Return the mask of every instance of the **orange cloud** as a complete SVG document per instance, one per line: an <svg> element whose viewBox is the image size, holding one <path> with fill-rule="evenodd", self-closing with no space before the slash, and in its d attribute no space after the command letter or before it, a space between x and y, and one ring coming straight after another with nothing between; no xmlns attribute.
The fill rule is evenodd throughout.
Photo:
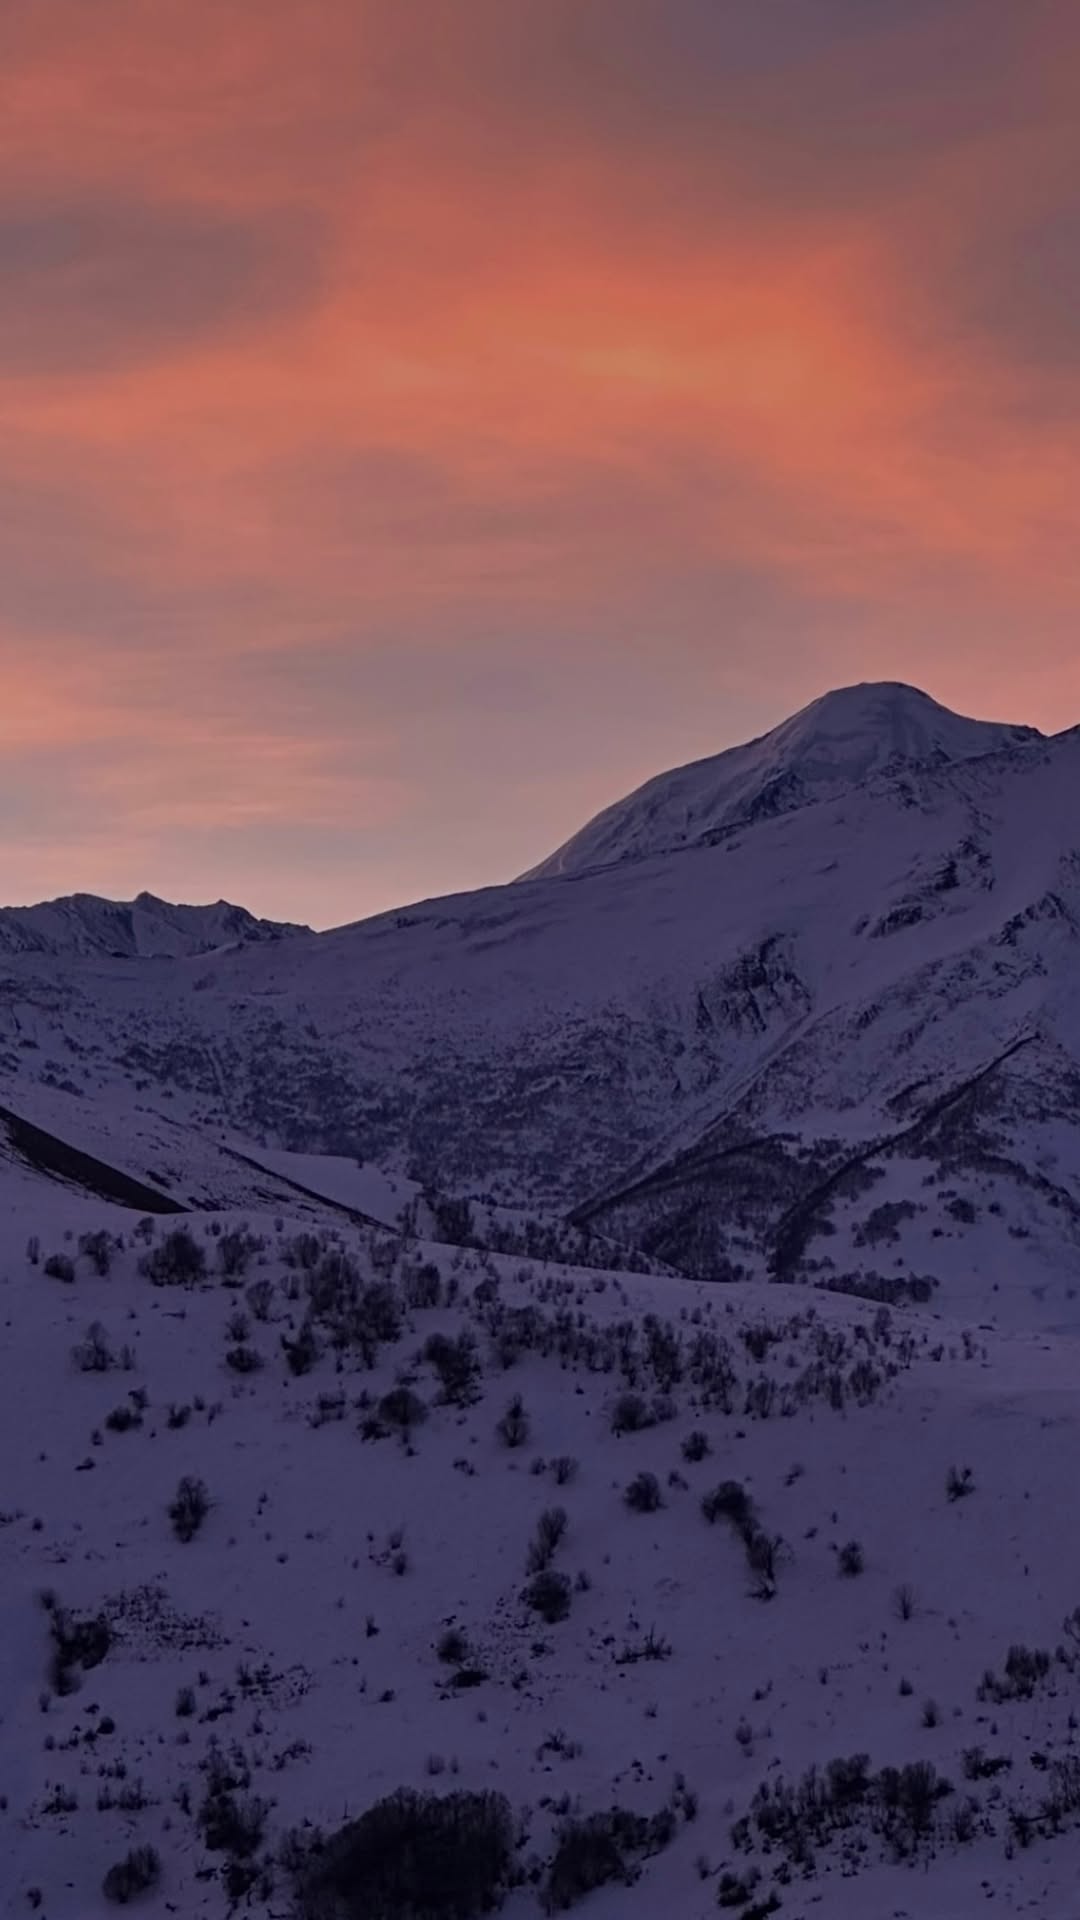
<svg viewBox="0 0 1080 1920"><path fill-rule="evenodd" d="M83 736L116 742L113 764L78 776L118 845L140 816L181 836L217 809L225 831L291 818L318 829L351 807L413 822L465 780L492 715L517 729L519 761L548 750L529 718L546 665L578 675L566 696L598 701L616 662L638 688L631 760L610 740L598 781L645 770L657 692L647 633L698 689L789 705L854 670L934 679L934 690L975 705L989 682L1044 725L1075 678L1061 640L1077 612L1080 364L1057 314L1067 278L1015 292L1027 253L1077 231L1078 143L1060 73L1080 34L1069 9L988 4L975 48L968 9L946 3L875 31L840 0L769 26L690 0L537 9L473 0L447 11L336 0L158 6L151 0L57 0L0 24L0 503L14 501L0 549L8 583L9 739L70 754ZM417 721L414 689L444 654L459 663L462 690L440 679L447 726ZM432 866L403 849L394 868L399 895L427 884ZM35 670L41 634L62 666L58 693ZM196 803L172 773L193 759L207 775ZM536 824L506 860L520 868L550 834ZM270 660L289 668L290 701L268 690ZM416 662L411 689L386 664L393 648ZM496 691L509 649L521 692ZM687 723L686 755L726 744L696 737ZM351 894L327 918L379 903ZM193 686L208 718L190 719Z"/></svg>

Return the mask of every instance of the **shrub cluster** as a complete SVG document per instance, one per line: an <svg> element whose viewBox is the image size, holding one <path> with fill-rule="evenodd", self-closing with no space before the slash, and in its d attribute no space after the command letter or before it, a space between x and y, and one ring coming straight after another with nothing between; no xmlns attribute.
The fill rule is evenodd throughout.
<svg viewBox="0 0 1080 1920"><path fill-rule="evenodd" d="M129 1350L125 1350L119 1361L109 1344L108 1335L100 1322L94 1320L88 1328L85 1338L72 1348L72 1359L79 1371L102 1373L112 1370L119 1364L133 1364Z"/></svg>
<svg viewBox="0 0 1080 1920"><path fill-rule="evenodd" d="M627 1486L624 1493L625 1504L634 1512L643 1513L651 1513L657 1511L663 1504L659 1482L653 1472L641 1471Z"/></svg>
<svg viewBox="0 0 1080 1920"><path fill-rule="evenodd" d="M813 1766L796 1782L765 1780L756 1793L750 1812L732 1830L733 1843L748 1851L753 1848L755 1832L764 1850L782 1849L794 1864L805 1867L811 1860L814 1848L824 1846L842 1832L863 1824L881 1837L897 1858L908 1857L933 1830L936 1807L954 1789L929 1762L919 1761L871 1774L868 1756L859 1754L831 1761L822 1771Z"/></svg>
<svg viewBox="0 0 1080 1920"><path fill-rule="evenodd" d="M428 1410L426 1403L411 1389L403 1384L391 1389L379 1399L377 1410L378 1419L385 1427L395 1429L406 1437L427 1418Z"/></svg>
<svg viewBox="0 0 1080 1920"><path fill-rule="evenodd" d="M78 1244L80 1255L88 1259L97 1277L106 1277L110 1271L113 1243L108 1233L103 1230L83 1233L80 1237Z"/></svg>
<svg viewBox="0 0 1080 1920"><path fill-rule="evenodd" d="M430 1335L423 1348L423 1357L433 1368L440 1382L445 1404L461 1407L471 1406L479 1398L481 1370L479 1354L472 1334L466 1329L454 1338L441 1333Z"/></svg>
<svg viewBox="0 0 1080 1920"><path fill-rule="evenodd" d="M778 1537L767 1534L761 1526L755 1505L747 1490L737 1481L724 1481L702 1498L702 1514L711 1525L720 1519L726 1520L743 1544L748 1567L755 1581L754 1591L757 1598L770 1599L776 1592L777 1561L782 1543Z"/></svg>
<svg viewBox="0 0 1080 1920"><path fill-rule="evenodd" d="M530 1608L539 1614L546 1624L552 1625L563 1621L570 1613L572 1589L569 1577L563 1572L550 1568L537 1573L527 1584L522 1595Z"/></svg>
<svg viewBox="0 0 1080 1920"><path fill-rule="evenodd" d="M616 1806L605 1811L566 1819L557 1832L554 1854L548 1866L540 1897L548 1914L568 1910L596 1889L609 1884L629 1885L637 1878L643 1859L667 1848L677 1833L679 1816L690 1820L697 1812L697 1799L679 1778L669 1803L652 1815L641 1815Z"/></svg>
<svg viewBox="0 0 1080 1920"><path fill-rule="evenodd" d="M1031 1649L1021 1644L1012 1644L1007 1652L1003 1674L997 1675L990 1669L986 1670L977 1691L980 1700L1000 1703L1030 1699L1051 1670L1052 1656L1047 1650Z"/></svg>
<svg viewBox="0 0 1080 1920"><path fill-rule="evenodd" d="M499 1906L511 1880L515 1830L508 1801L496 1792L458 1792L443 1796L400 1789L329 1838L300 1849L294 1873L297 1920L473 1920Z"/></svg>
<svg viewBox="0 0 1080 1920"><path fill-rule="evenodd" d="M206 1762L207 1778L205 1792L195 1820L207 1851L225 1853L235 1862L250 1861L261 1843L269 1804L246 1791L250 1784L250 1771L240 1749L235 1748L228 1759L216 1743L211 1746Z"/></svg>
<svg viewBox="0 0 1080 1920"><path fill-rule="evenodd" d="M568 1516L562 1506L544 1509L540 1516L526 1555L526 1573L530 1576L522 1595L526 1604L548 1624L556 1624L566 1618L570 1610L572 1589L569 1576L553 1568L551 1563L566 1531Z"/></svg>
<svg viewBox="0 0 1080 1920"><path fill-rule="evenodd" d="M51 1683L57 1693L63 1695L71 1693L77 1685L75 1670L89 1671L102 1663L110 1650L113 1636L108 1620L103 1613L80 1618L54 1604L50 1608L50 1631L52 1646L49 1674Z"/></svg>
<svg viewBox="0 0 1080 1920"><path fill-rule="evenodd" d="M192 1286L204 1281L208 1269L205 1249L186 1226L172 1230L140 1260L140 1273L157 1285L180 1286Z"/></svg>

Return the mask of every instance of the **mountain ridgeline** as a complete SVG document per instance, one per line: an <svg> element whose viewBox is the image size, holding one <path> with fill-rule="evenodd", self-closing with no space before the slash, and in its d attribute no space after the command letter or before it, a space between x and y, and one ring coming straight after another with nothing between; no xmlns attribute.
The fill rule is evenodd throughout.
<svg viewBox="0 0 1080 1920"><path fill-rule="evenodd" d="M1049 1288L1047 1312L1080 1252L1080 1160L1073 1121L1080 1102L1080 821L1080 735L963 719L911 688L876 684L828 694L761 739L659 777L606 811L517 883L431 901L321 935L259 921L233 907L175 908L145 895L127 908L85 897L1 914L0 1063L4 1104L98 1152L105 1125L136 1161L150 1112L193 1139L360 1159L469 1204L473 1228L528 1213L696 1276L796 1278L894 1300L934 1289L943 1237L970 1239L984 1292Z"/></svg>
<svg viewBox="0 0 1080 1920"><path fill-rule="evenodd" d="M970 720L952 713L917 690L894 682L848 688L825 695L764 736L723 753L658 776L593 819L566 844L522 878L528 879L580 873L602 864L708 844L735 829L843 794L873 776L895 778L908 767L945 766L1042 739L1036 729Z"/></svg>
<svg viewBox="0 0 1080 1920"><path fill-rule="evenodd" d="M207 906L174 905L143 891L133 902L114 902L88 894L78 894L29 907L0 907L0 952L132 958L182 957L215 951L234 944L245 944L309 932L303 926L259 920L245 909L223 901Z"/></svg>

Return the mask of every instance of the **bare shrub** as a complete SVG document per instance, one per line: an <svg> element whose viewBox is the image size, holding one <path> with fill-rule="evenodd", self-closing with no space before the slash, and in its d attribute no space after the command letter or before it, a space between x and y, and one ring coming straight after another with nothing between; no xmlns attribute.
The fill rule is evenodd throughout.
<svg viewBox="0 0 1080 1920"><path fill-rule="evenodd" d="M205 1249L187 1227L178 1227L169 1232L162 1241L152 1248L140 1261L140 1272L157 1285L193 1286L205 1279L207 1268Z"/></svg>
<svg viewBox="0 0 1080 1920"><path fill-rule="evenodd" d="M839 1574L845 1578L854 1578L861 1574L865 1567L865 1558L862 1546L858 1541L850 1540L839 1550L837 1562Z"/></svg>
<svg viewBox="0 0 1080 1920"><path fill-rule="evenodd" d="M395 1428L406 1436L426 1420L428 1413L427 1405L416 1393L406 1386L400 1385L388 1391L378 1402L377 1413L378 1419L388 1427Z"/></svg>
<svg viewBox="0 0 1080 1920"><path fill-rule="evenodd" d="M548 1568L565 1533L568 1519L565 1509L558 1507L544 1509L539 1518L534 1536L527 1553L526 1570L529 1575L540 1573Z"/></svg>
<svg viewBox="0 0 1080 1920"><path fill-rule="evenodd" d="M100 1322L95 1321L88 1327L85 1339L72 1348L72 1358L79 1371L101 1373L111 1370L118 1364L117 1357L110 1348L106 1331Z"/></svg>
<svg viewBox="0 0 1080 1920"><path fill-rule="evenodd" d="M1050 1653L1043 1649L1032 1649L1020 1643L1015 1643L1009 1647L1002 1676L987 1669L977 1691L979 1699L1002 1703L1012 1700L1023 1700L1032 1698L1040 1684L1050 1673L1052 1662Z"/></svg>
<svg viewBox="0 0 1080 1920"><path fill-rule="evenodd" d="M449 1404L464 1407L472 1405L479 1396L479 1384L481 1373L479 1354L472 1334L466 1328L455 1339L443 1334L432 1334L424 1344L423 1357L434 1369L440 1381L443 1399Z"/></svg>
<svg viewBox="0 0 1080 1920"><path fill-rule="evenodd" d="M258 1350L245 1343L241 1343L227 1349L224 1357L225 1363L232 1371L244 1375L253 1373L262 1369L264 1362Z"/></svg>
<svg viewBox="0 0 1080 1920"><path fill-rule="evenodd" d="M312 1369L319 1357L319 1346L313 1325L309 1319L305 1319L295 1339L282 1335L281 1344L290 1372L296 1376L303 1376Z"/></svg>
<svg viewBox="0 0 1080 1920"><path fill-rule="evenodd" d="M711 1525L720 1519L727 1520L739 1533L743 1532L756 1524L756 1511L752 1498L741 1483L730 1480L721 1483L704 1497L701 1504L704 1517Z"/></svg>
<svg viewBox="0 0 1080 1920"><path fill-rule="evenodd" d="M771 1598L776 1590L777 1562L782 1543L778 1536L770 1536L759 1530L754 1530L744 1537L747 1562L750 1572L754 1575L756 1584L754 1590L756 1597L763 1599Z"/></svg>
<svg viewBox="0 0 1080 1920"><path fill-rule="evenodd" d="M497 1424L496 1430L499 1437L508 1449L517 1449L527 1442L530 1430L530 1423L520 1394L515 1394L509 1403L505 1412Z"/></svg>
<svg viewBox="0 0 1080 1920"><path fill-rule="evenodd" d="M108 1869L101 1884L105 1899L117 1904L126 1904L157 1886L161 1877L161 1859L156 1849L150 1845L143 1845L133 1849L121 1860Z"/></svg>
<svg viewBox="0 0 1080 1920"><path fill-rule="evenodd" d="M253 1257L263 1249L264 1241L242 1226L225 1231L218 1242L218 1258L221 1271L226 1278L243 1278Z"/></svg>
<svg viewBox="0 0 1080 1920"><path fill-rule="evenodd" d="M106 1277L110 1270L113 1245L110 1235L103 1230L81 1234L78 1244L79 1253L90 1261L95 1273L99 1277Z"/></svg>
<svg viewBox="0 0 1080 1920"><path fill-rule="evenodd" d="M185 1543L190 1542L200 1530L209 1512L210 1500L207 1488L202 1480L191 1476L184 1476L180 1481L168 1511L177 1539Z"/></svg>
<svg viewBox="0 0 1080 1920"><path fill-rule="evenodd" d="M440 1304L442 1292L441 1278L438 1267L432 1262L426 1262L403 1274L403 1291L408 1306L415 1311L436 1309Z"/></svg>
<svg viewBox="0 0 1080 1920"><path fill-rule="evenodd" d="M647 1471L641 1471L627 1486L624 1493L624 1502L632 1511L640 1513L651 1513L657 1511L663 1504L660 1486L655 1475Z"/></svg>
<svg viewBox="0 0 1080 1920"><path fill-rule="evenodd" d="M567 1617L570 1611L572 1587L568 1576L549 1567L535 1574L524 1590L523 1597L530 1608L541 1616L547 1624L557 1624Z"/></svg>
<svg viewBox="0 0 1080 1920"><path fill-rule="evenodd" d="M257 1321L264 1323L268 1320L274 1294L274 1283L269 1277L261 1277L247 1286L244 1296L250 1310Z"/></svg>
<svg viewBox="0 0 1080 1920"><path fill-rule="evenodd" d="M104 1613L79 1618L54 1604L50 1610L50 1633L52 1648L49 1670L50 1682L58 1695L68 1695L77 1687L76 1670L89 1671L101 1664L111 1648L113 1635Z"/></svg>
<svg viewBox="0 0 1080 1920"><path fill-rule="evenodd" d="M242 1790L250 1783L248 1769L240 1761L228 1762L216 1746L210 1752L206 1791L195 1820L208 1851L226 1853L237 1861L251 1860L261 1844L269 1807L267 1802Z"/></svg>
<svg viewBox="0 0 1080 1920"><path fill-rule="evenodd" d="M141 1413L135 1406L129 1403L122 1403L110 1411L104 1422L106 1429L112 1432L121 1433L140 1428L143 1424Z"/></svg>
<svg viewBox="0 0 1080 1920"><path fill-rule="evenodd" d="M644 1430L653 1424L653 1418L647 1403L639 1393L626 1392L619 1395L612 1409L611 1418L611 1431L618 1435Z"/></svg>
<svg viewBox="0 0 1080 1920"><path fill-rule="evenodd" d="M467 1638L462 1630L455 1628L448 1628L440 1637L436 1645L436 1652L440 1661L450 1665L464 1665L469 1657L470 1650Z"/></svg>

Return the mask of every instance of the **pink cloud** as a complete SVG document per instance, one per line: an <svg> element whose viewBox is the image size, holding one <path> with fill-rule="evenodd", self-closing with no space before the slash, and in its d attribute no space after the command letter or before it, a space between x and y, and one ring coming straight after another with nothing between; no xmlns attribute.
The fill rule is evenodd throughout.
<svg viewBox="0 0 1080 1920"><path fill-rule="evenodd" d="M942 697L1052 725L1076 718L1080 368L1060 313L1072 309L1068 276L1023 271L1077 231L1078 138L1062 76L1080 32L1068 9L988 7L974 47L968 9L943 4L873 31L832 0L811 37L792 11L784 29L717 27L718 9L683 0L682 39L652 0L539 13L473 0L434 22L430 8L269 0L252 32L250 9L198 0L168 19L147 0L60 1L0 26L0 274L0 557L6 582L4 747L59 836L57 789L79 815L68 865L93 838L119 892L206 865L204 892L255 868L262 884L309 886L312 847L322 846L315 917L329 919L522 868L628 780L750 733L832 681L877 674L921 680ZM29 828L6 873L43 857ZM968 45L967 67L946 84L942 62Z"/></svg>

